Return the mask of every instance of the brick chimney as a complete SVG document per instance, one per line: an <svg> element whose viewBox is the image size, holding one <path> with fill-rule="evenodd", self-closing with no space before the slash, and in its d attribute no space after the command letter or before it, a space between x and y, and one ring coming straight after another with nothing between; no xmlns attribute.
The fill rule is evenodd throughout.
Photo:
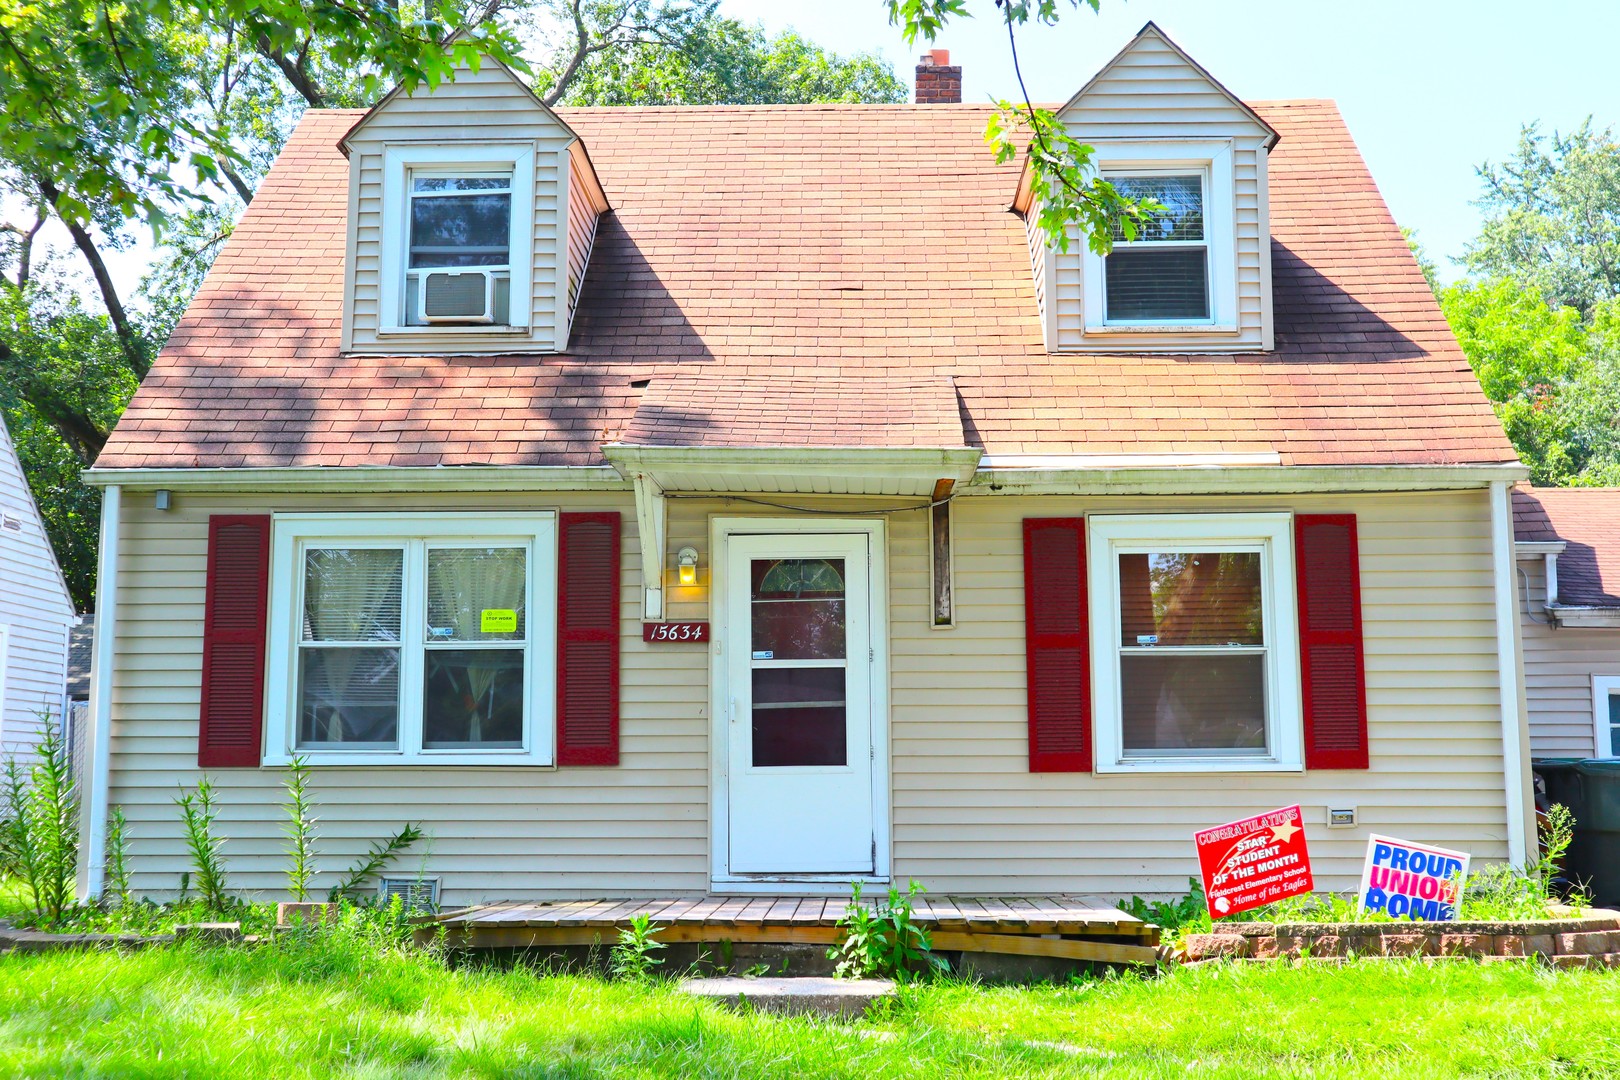
<svg viewBox="0 0 1620 1080"><path fill-rule="evenodd" d="M944 49L934 49L920 57L916 68L915 91L915 102L919 104L958 103L962 102L962 67L949 65L949 51Z"/></svg>

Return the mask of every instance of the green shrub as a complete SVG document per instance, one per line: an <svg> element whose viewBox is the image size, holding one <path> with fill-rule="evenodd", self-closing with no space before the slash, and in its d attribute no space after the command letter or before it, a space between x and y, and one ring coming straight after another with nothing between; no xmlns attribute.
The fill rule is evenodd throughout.
<svg viewBox="0 0 1620 1080"><path fill-rule="evenodd" d="M852 898L836 925L844 934L842 941L828 951L828 957L836 960L835 973L839 978L887 977L904 980L921 972L947 970L944 959L933 954L931 933L913 919L913 898L926 890L914 879L902 895L897 888L889 887L887 901L871 909L862 904L862 886L860 882L852 883Z"/></svg>
<svg viewBox="0 0 1620 1080"><path fill-rule="evenodd" d="M1189 891L1186 895L1166 901L1146 901L1142 897L1133 895L1128 901L1120 901L1117 907L1133 917L1156 925L1168 932L1208 932L1211 922L1202 886L1195 878L1188 878Z"/></svg>

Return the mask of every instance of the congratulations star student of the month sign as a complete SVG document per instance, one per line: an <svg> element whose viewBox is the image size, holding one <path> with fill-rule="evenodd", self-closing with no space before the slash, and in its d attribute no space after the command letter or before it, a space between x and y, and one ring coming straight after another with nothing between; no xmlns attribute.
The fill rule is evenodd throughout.
<svg viewBox="0 0 1620 1080"><path fill-rule="evenodd" d="M1228 916L1311 891L1314 887L1300 807L1295 805L1195 833L1206 901L1212 918Z"/></svg>

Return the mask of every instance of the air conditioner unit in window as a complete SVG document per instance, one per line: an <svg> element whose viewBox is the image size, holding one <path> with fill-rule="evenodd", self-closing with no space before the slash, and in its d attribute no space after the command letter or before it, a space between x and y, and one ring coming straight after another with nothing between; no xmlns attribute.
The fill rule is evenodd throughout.
<svg viewBox="0 0 1620 1080"><path fill-rule="evenodd" d="M423 322L491 323L495 321L496 295L496 273L482 268L450 269L422 273L419 295L419 314Z"/></svg>

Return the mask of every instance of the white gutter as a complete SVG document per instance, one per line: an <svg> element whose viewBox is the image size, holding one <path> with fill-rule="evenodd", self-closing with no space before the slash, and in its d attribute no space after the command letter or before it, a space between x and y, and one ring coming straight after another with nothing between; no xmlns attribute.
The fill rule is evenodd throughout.
<svg viewBox="0 0 1620 1080"><path fill-rule="evenodd" d="M323 491L352 492L402 491L417 492L459 492L630 489L631 484L610 466L478 466L420 467L356 466L135 469L88 469L81 476L92 485L120 485L126 488L245 492L270 491L296 493Z"/></svg>
<svg viewBox="0 0 1620 1080"><path fill-rule="evenodd" d="M1620 628L1620 607L1566 605L1547 605L1545 610L1557 626L1576 628Z"/></svg>
<svg viewBox="0 0 1620 1080"><path fill-rule="evenodd" d="M1533 834L1534 807L1530 799L1531 784L1526 713L1524 706L1511 497L1512 481L1501 480L1491 483L1490 494L1496 630L1508 854L1509 863L1523 867L1528 859L1528 843Z"/></svg>
<svg viewBox="0 0 1620 1080"><path fill-rule="evenodd" d="M85 730L88 740L83 759L87 764L81 808L83 822L76 890L81 901L99 897L103 884L105 836L109 809L111 704L115 659L121 490L115 483L104 488L98 559L98 577L90 686L90 721Z"/></svg>
<svg viewBox="0 0 1620 1080"><path fill-rule="evenodd" d="M958 488L958 494L1204 494L1213 495L1422 491L1478 488L1525 479L1528 470L1518 463L1457 466L1400 465L1308 466L1215 460L1222 455L1147 456L1151 464L1132 463L1128 456L1116 458L1079 455L1068 457L988 456L965 490Z"/></svg>

